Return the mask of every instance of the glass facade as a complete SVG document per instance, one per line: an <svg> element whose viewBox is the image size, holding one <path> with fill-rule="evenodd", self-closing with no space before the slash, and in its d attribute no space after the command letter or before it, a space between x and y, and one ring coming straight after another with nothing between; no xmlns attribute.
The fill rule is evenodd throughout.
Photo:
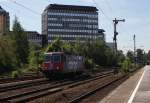
<svg viewBox="0 0 150 103"><path fill-rule="evenodd" d="M83 41L90 40L95 40L98 36L98 13L96 8L95 7L79 6L70 6L73 8L69 9L70 5L62 5L50 4L44 11L42 15L42 34L44 34L48 35L48 42L49 42L53 41L56 37L60 37L63 41L66 41L73 42L78 39Z"/></svg>

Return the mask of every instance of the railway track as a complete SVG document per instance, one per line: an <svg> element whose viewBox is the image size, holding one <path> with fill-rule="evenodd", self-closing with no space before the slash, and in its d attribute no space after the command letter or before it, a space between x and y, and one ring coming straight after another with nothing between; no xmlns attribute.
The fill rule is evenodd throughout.
<svg viewBox="0 0 150 103"><path fill-rule="evenodd" d="M100 75L95 77L89 78L85 80L80 79L82 80L66 81L62 81L60 84L59 82L55 83L51 83L38 85L25 88L21 89L18 90L18 89L5 92L0 92L0 101L16 103L28 102L27 101L35 99L48 94L51 94L62 91L66 89L76 87L74 86L81 85L87 83L89 83L91 81L97 80L101 78L103 78L107 76L112 75L112 72L106 72L108 73L103 73Z"/></svg>
<svg viewBox="0 0 150 103"><path fill-rule="evenodd" d="M6 77L0 78L0 84L8 83L17 82L28 80L39 79L45 77L41 75L39 75L36 73L25 73L27 74L23 74L23 76L16 78Z"/></svg>
<svg viewBox="0 0 150 103"><path fill-rule="evenodd" d="M40 79L26 80L27 81L14 82L2 84L0 84L0 92L6 92L6 91L18 89L27 87L36 85L41 84L45 84L49 82L49 80L45 78L42 78Z"/></svg>
<svg viewBox="0 0 150 103"><path fill-rule="evenodd" d="M39 79L27 80L16 82L7 83L3 84L0 84L0 92L5 92L9 90L13 90L21 88L23 88L36 85L41 84L46 84L50 82L47 78L41 78ZM101 73L101 75L104 74L108 73L112 73L112 71L107 72Z"/></svg>
<svg viewBox="0 0 150 103"><path fill-rule="evenodd" d="M120 77L110 81L107 83L103 85L98 86L93 89L90 90L85 93L83 93L80 95L79 95L68 102L69 103L78 103L82 100L89 97L89 96L94 94L98 91L99 91L104 88L119 80L127 76L124 75Z"/></svg>
<svg viewBox="0 0 150 103"><path fill-rule="evenodd" d="M79 100L81 100L88 97L89 96L93 94L99 90L100 90L113 83L114 83L122 78L123 78L125 77L121 74L117 75L119 76L114 75L116 76L110 75L111 76L106 76L102 78L95 80L89 81L85 83L74 84L71 86L67 86L66 89L64 89L60 91L53 94L42 97L28 102L29 103L38 103L36 102L41 103L77 103L81 101ZM83 103L85 103L84 101Z"/></svg>

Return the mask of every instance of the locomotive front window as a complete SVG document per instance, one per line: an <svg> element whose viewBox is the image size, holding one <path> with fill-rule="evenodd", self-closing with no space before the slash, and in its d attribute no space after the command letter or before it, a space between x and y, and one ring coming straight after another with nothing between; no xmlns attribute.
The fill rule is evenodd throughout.
<svg viewBox="0 0 150 103"><path fill-rule="evenodd" d="M49 55L45 55L44 62L48 62L51 61L51 56Z"/></svg>
<svg viewBox="0 0 150 103"><path fill-rule="evenodd" d="M58 62L56 63L61 62L61 55L55 54L53 56L53 62Z"/></svg>

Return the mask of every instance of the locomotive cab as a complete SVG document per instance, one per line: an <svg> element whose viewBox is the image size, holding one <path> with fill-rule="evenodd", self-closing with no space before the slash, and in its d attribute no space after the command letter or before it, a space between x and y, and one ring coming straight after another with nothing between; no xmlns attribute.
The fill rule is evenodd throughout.
<svg viewBox="0 0 150 103"><path fill-rule="evenodd" d="M58 72L62 71L64 66L64 61L63 63L64 59L64 53L62 52L51 52L49 53L45 53L44 56L44 61L42 65L42 71L46 72L47 73L51 73Z"/></svg>

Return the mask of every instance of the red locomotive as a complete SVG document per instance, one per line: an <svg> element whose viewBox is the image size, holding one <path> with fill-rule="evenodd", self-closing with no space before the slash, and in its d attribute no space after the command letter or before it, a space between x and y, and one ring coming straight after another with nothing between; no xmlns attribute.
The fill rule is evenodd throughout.
<svg viewBox="0 0 150 103"><path fill-rule="evenodd" d="M49 53L45 53L44 56L44 61L42 65L42 68L41 68L45 75L46 74L48 76L52 76L58 74L58 73L61 74L67 74L65 73L70 74L68 73L72 74L71 73L75 74L78 73L82 73L84 69L84 65L83 58L82 56L74 55L68 55L63 52L47 52Z"/></svg>

